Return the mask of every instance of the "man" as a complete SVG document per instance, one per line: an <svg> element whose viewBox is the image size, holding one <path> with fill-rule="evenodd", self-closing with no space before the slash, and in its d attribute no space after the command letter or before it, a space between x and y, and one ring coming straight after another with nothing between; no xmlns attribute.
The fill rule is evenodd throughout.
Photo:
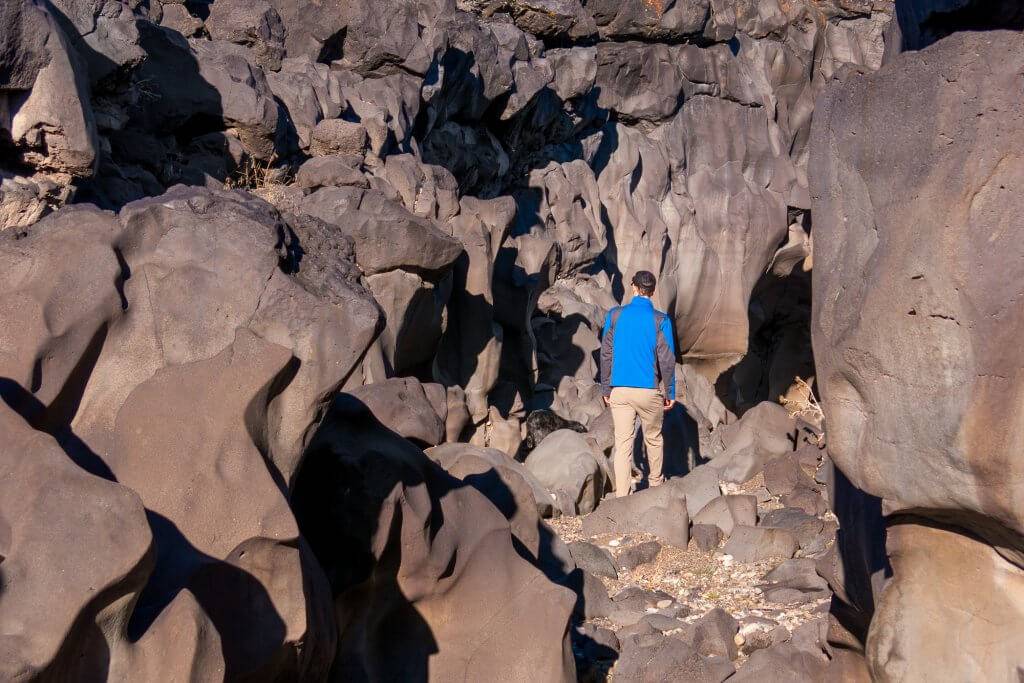
<svg viewBox="0 0 1024 683"><path fill-rule="evenodd" d="M604 323L601 353L601 378L604 400L611 408L614 430L615 448L614 453L615 493L618 497L629 495L631 482L635 417L640 417L649 466L649 485L653 487L663 483L663 447L662 428L664 413L672 407L675 397L675 354L671 323L667 315L655 309L651 300L656 284L655 276L647 271L638 271L632 279L632 301L627 305L616 307L609 312Z"/></svg>

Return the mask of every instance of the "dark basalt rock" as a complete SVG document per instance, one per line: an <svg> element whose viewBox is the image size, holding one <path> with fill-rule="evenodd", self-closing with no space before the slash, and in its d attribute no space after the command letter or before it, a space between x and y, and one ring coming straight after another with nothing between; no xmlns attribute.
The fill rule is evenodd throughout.
<svg viewBox="0 0 1024 683"><path fill-rule="evenodd" d="M528 415L525 422L527 436L524 442L524 446L529 453L551 433L561 429L569 429L582 433L586 433L586 427L578 422L567 420L550 410L535 410Z"/></svg>

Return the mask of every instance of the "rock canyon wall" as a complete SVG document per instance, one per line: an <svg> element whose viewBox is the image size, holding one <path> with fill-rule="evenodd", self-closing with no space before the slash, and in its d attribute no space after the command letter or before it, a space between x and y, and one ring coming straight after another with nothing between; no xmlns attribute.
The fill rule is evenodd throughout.
<svg viewBox="0 0 1024 683"><path fill-rule="evenodd" d="M1020 151L1021 32L997 29L1011 10L975 8L974 18L992 11L990 31L956 32L918 51L902 53L875 74L854 74L820 101L813 130L810 171L815 232L814 344L832 457L854 486L876 498L887 518L891 579L879 597L867 636L867 655L876 680L956 679L1010 680L1023 669L1018 632L1023 619L1021 489L1016 475L1019 402L1016 398L1019 287L1016 208L1024 165Z"/></svg>
<svg viewBox="0 0 1024 683"><path fill-rule="evenodd" d="M622 680L712 680L785 674L811 680L844 673L886 679L1016 677L1024 597L1021 488L1016 484L1016 197L1020 185L1021 10L1014 3L961 0L383 0L12 0L0 6L0 645L0 677L13 680L577 680L614 637ZM611 425L597 382L601 324L642 268L658 276L656 304L674 320L683 404L665 419L670 473L687 475L627 505L609 501ZM660 543L753 564L783 558L766 580L784 598L832 601L831 644L817 625L736 649L751 628L691 594L708 614L687 620L674 595L605 590L658 556ZM599 544L626 535L603 584L593 573L612 560L559 538L541 517L587 515L579 533Z"/></svg>

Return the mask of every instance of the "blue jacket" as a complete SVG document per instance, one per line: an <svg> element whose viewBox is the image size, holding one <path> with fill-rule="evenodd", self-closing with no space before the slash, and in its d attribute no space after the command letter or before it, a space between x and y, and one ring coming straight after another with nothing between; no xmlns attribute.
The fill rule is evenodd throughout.
<svg viewBox="0 0 1024 683"><path fill-rule="evenodd" d="M612 388L617 386L654 389L660 386L665 397L671 400L675 399L675 354L671 323L667 314L656 310L649 298L636 295L628 305L620 306L609 311L604 324L601 353L601 382L604 395L609 396Z"/></svg>

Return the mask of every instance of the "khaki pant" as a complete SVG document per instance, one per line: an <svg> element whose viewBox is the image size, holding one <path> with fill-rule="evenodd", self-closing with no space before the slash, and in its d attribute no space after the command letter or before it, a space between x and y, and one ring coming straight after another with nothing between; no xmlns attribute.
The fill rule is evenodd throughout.
<svg viewBox="0 0 1024 683"><path fill-rule="evenodd" d="M648 458L650 487L663 483L663 445L662 428L664 416L664 398L661 390L624 387L613 387L609 400L614 428L615 447L614 451L615 493L618 498L630 493L635 427L635 418L639 415Z"/></svg>

